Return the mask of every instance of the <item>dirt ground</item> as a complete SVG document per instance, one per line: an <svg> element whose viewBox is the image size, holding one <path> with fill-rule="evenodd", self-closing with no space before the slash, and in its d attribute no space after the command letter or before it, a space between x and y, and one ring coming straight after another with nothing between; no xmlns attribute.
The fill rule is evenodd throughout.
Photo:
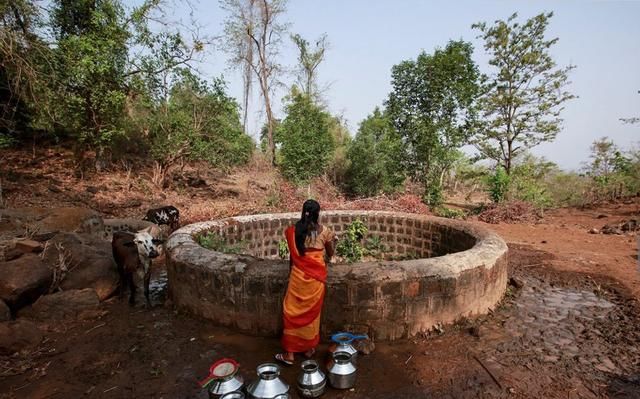
<svg viewBox="0 0 640 399"><path fill-rule="evenodd" d="M485 225L502 235L509 244L510 274L517 282L509 287L503 303L488 316L445 327L443 333L392 343L376 343L375 352L359 359L358 383L353 391L327 390L325 398L640 398L640 266L637 259L637 236L588 234L589 229L622 220L640 211L640 201L628 203L610 204L591 209L564 209L548 212L539 223ZM156 262L154 274L154 306L150 311L141 306L132 308L115 297L101 304L102 315L85 320L47 326L46 340L34 352L0 360L0 398L207 398L196 382L206 376L209 365L218 358L229 357L239 360L245 380L254 380L256 365L269 361L280 348L277 339L239 335L174 310L166 300L162 262ZM18 164L9 174L5 198L9 204L37 205L48 200L60 204L86 205L92 201L104 212L117 217L135 213L148 204L179 198L185 208L190 200L208 210L205 199L219 198L214 210L202 211L201 217L224 213L242 213L253 207L263 207L270 188L253 187L252 179L244 181L248 191L239 190L232 177L226 178L230 185L210 188L209 197L197 190L145 195L133 188L131 196L108 197L114 190L106 187L78 202L76 197L88 186L105 186L104 180L70 184L57 172L23 172ZM294 366L281 371L285 380L293 384L299 370ZM323 343L316 358L323 361L327 346ZM123 184L122 176L113 178L114 184ZM40 161L54 163L56 156ZM234 209L223 208L235 201Z"/></svg>

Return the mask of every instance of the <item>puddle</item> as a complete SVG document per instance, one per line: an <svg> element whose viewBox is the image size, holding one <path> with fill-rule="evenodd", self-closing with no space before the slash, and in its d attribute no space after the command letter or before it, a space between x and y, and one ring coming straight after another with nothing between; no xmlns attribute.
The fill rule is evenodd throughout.
<svg viewBox="0 0 640 399"><path fill-rule="evenodd" d="M167 284L167 274L166 270L162 270L156 275L152 276L149 285L150 298L154 301L162 303L166 300Z"/></svg>

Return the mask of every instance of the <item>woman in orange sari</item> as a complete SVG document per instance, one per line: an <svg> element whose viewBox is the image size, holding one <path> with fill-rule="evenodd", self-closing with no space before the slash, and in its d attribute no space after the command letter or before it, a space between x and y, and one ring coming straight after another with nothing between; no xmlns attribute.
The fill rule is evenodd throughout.
<svg viewBox="0 0 640 399"><path fill-rule="evenodd" d="M293 226L288 227L285 231L285 235L290 253L290 264L291 268L288 286L283 305L283 312L284 328L281 342L285 352L275 355L276 359L288 365L293 364L295 353L303 353L307 357L312 357L319 342L320 319L325 291L325 285L327 274L327 267L324 256L333 257L335 234L331 229L318 223L320 206L316 200L307 200L303 205L301 219Z"/></svg>

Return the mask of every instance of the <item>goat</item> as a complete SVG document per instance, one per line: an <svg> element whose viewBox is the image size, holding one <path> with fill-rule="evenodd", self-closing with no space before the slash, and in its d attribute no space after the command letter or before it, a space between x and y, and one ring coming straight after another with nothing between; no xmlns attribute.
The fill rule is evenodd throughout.
<svg viewBox="0 0 640 399"><path fill-rule="evenodd" d="M152 236L153 228L148 228L135 233L120 231L114 233L112 240L112 250L115 261L117 265L120 278L120 292L122 296L125 289L125 285L129 285L130 293L129 302L132 306L135 302L135 295L136 287L133 276L135 272L142 272L142 276L144 283L144 293L147 307L151 307L149 295L149 285L152 259L158 257L160 253L158 246L165 242Z"/></svg>
<svg viewBox="0 0 640 399"><path fill-rule="evenodd" d="M164 206L164 207L152 209L148 210L146 214L143 218L143 220L152 222L158 225L169 225L171 231L175 231L179 227L180 223L179 216L179 210L173 206Z"/></svg>

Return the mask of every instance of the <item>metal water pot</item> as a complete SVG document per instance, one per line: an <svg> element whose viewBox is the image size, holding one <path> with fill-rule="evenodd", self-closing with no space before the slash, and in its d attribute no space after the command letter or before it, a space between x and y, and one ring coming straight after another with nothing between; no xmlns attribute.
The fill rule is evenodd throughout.
<svg viewBox="0 0 640 399"><path fill-rule="evenodd" d="M245 399L245 394L239 391L235 391L233 392L227 393L223 395L220 399Z"/></svg>
<svg viewBox="0 0 640 399"><path fill-rule="evenodd" d="M364 339L368 339L368 335L356 335L346 332L340 332L331 336L331 340L334 344L329 350L330 354L337 352L346 352L352 355L352 364L357 365L358 356L358 352L352 344L354 340Z"/></svg>
<svg viewBox="0 0 640 399"><path fill-rule="evenodd" d="M228 393L239 391L243 388L244 382L242 378L238 373L239 365L235 360L225 358L214 363L210 368L209 375L201 384L201 385L206 387L211 399L217 399Z"/></svg>
<svg viewBox="0 0 640 399"><path fill-rule="evenodd" d="M352 361L352 355L347 352L334 352L328 366L327 375L328 373L328 379L331 386L338 389L348 389L354 387L356 380L356 367Z"/></svg>
<svg viewBox="0 0 640 399"><path fill-rule="evenodd" d="M273 363L265 363L258 366L256 370L259 378L248 385L246 390L249 398L254 399L289 399L288 390L289 392L289 385L284 382L279 376L280 374L280 370L279 366Z"/></svg>
<svg viewBox="0 0 640 399"><path fill-rule="evenodd" d="M326 376L320 369L318 363L314 360L306 360L301 365L302 371L297 380L297 387L302 397L309 398L316 398L321 396L326 390Z"/></svg>

